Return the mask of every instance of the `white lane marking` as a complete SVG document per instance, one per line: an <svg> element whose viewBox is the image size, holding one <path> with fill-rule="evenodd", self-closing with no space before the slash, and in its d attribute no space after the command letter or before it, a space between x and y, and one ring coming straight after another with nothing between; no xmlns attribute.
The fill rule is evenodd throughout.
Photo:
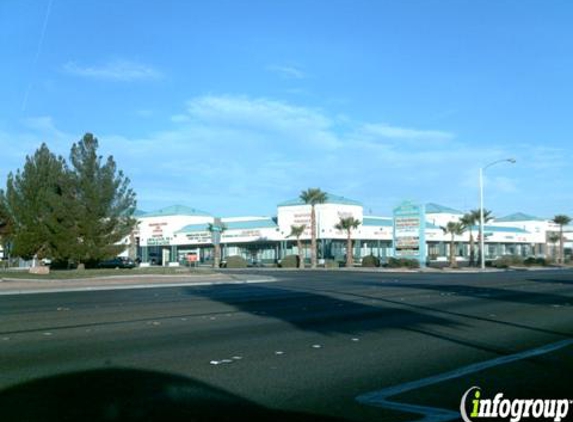
<svg viewBox="0 0 573 422"><path fill-rule="evenodd" d="M514 354L496 358L486 361L473 364L440 374L414 381L363 394L357 397L356 400L363 404L411 413L419 414L425 416L417 422L444 422L454 420L460 418L459 412L450 410L395 402L387 399L393 396L445 381L454 379L490 368L533 357L553 352L571 345L573 345L573 339L569 339Z"/></svg>
<svg viewBox="0 0 573 422"><path fill-rule="evenodd" d="M54 293L77 292L98 291L121 290L170 287L184 287L203 286L226 285L248 284L267 283L279 281L275 278L268 278L266 279L238 280L232 281L213 281L205 282L173 283L126 285L93 286L62 288L30 289L7 291L0 291L0 296L33 294Z"/></svg>

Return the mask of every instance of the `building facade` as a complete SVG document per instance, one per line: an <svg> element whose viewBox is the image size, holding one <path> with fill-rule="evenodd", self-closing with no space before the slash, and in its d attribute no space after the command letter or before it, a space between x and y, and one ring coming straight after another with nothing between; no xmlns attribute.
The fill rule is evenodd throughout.
<svg viewBox="0 0 573 422"><path fill-rule="evenodd" d="M264 265L275 264L287 255L298 254L306 260L310 258L311 225L310 221L311 207L297 198L278 204L276 216L250 216L217 218L210 213L193 208L178 205L138 215L138 227L131 239L137 243L137 256L142 266L153 265L166 265L211 264L214 258L212 225L224 227L219 239L223 258L234 255L243 256L251 265ZM394 255L394 217L365 215L363 205L357 201L328 193L326 202L315 206L316 218L316 235L319 260L334 260L343 262L347 253L346 246L346 233L335 228L336 224L343 218L352 216L361 222L358 228L352 231L353 247L352 253L357 263L366 255L378 256L383 262ZM516 213L490 222L485 227L485 257L489 260L506 255L550 257L556 246L549 243L549 235L560 229L550 221L520 213ZM430 261L447 261L450 251L450 235L445 234L441 227L452 221L458 221L464 215L461 211L435 204L425 204L425 226L423 236L425 243L425 258ZM470 235L478 244L478 226L469 228L460 236L455 237L455 255L459 261L468 260L470 253ZM297 239L290 234L293 226L306 226L300 238L303 245L302 252L297 249Z"/></svg>

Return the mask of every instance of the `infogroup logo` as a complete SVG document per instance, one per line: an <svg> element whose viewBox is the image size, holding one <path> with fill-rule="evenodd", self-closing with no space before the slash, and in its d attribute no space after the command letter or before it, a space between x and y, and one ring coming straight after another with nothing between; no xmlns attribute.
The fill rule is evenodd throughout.
<svg viewBox="0 0 573 422"><path fill-rule="evenodd" d="M482 398L481 387L474 386L467 390L461 399L460 410L462 417L465 422L474 422L482 418L489 418L508 419L512 422L518 422L527 418L552 420L555 422L559 422L566 418L568 414L570 406L573 402L568 399L510 399L504 398L504 393L498 393L493 396L493 399ZM467 400L472 400L468 407ZM471 410L469 416L466 408Z"/></svg>

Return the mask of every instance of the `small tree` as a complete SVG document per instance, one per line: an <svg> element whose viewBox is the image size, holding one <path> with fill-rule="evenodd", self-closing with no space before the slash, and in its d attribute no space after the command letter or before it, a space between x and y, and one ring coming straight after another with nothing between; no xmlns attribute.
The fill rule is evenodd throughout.
<svg viewBox="0 0 573 422"><path fill-rule="evenodd" d="M227 226L224 223L218 222L216 223L208 223L207 229L211 234L212 243L214 248L214 255L213 268L219 268L221 260L221 249L220 240L223 232L227 230Z"/></svg>
<svg viewBox="0 0 573 422"><path fill-rule="evenodd" d="M7 183L6 192L1 194L0 207L3 216L4 234L11 242L13 253L26 259L37 258L45 258L60 259L66 258L70 250L69 238L73 236L73 223L69 213L72 202L72 198L69 193L70 182L66 165L63 159L51 153L45 143L31 156L27 156L23 171L18 170L15 174L9 173Z"/></svg>
<svg viewBox="0 0 573 422"><path fill-rule="evenodd" d="M305 191L301 192L300 199L306 204L311 204L311 267L316 269L317 263L317 255L316 232L316 221L315 206L322 203L326 202L327 198L327 194L319 189L317 188L310 188Z"/></svg>
<svg viewBox="0 0 573 422"><path fill-rule="evenodd" d="M353 260L352 243L351 234L352 230L357 228L361 223L360 221L351 216L352 217L340 218L340 222L335 225L335 228L342 231L346 231L347 235L346 258L346 267L353 267Z"/></svg>
<svg viewBox="0 0 573 422"><path fill-rule="evenodd" d="M70 155L71 169L71 177L73 185L74 205L71 211L75 222L75 244L73 256L79 263L84 263L108 258L116 255L124 249L124 245L117 245L121 240L130 234L137 222L133 217L136 205L135 193L130 187L130 181L117 166L112 156L107 157L104 163L98 152L98 141L92 134L88 133L77 143L73 144Z"/></svg>
<svg viewBox="0 0 573 422"><path fill-rule="evenodd" d="M460 221L469 231L469 266L472 267L475 265L475 246L473 234L473 227L479 219L479 210L473 210L465 214L464 214Z"/></svg>
<svg viewBox="0 0 573 422"><path fill-rule="evenodd" d="M13 224L8 209L4 192L0 188L0 246L5 250L5 253L8 248L9 241L12 235L12 230Z"/></svg>
<svg viewBox="0 0 573 422"><path fill-rule="evenodd" d="M302 242L300 238L306 228L306 225L302 224L304 225L291 225L291 231L288 237L296 237L297 247L299 259L299 268L304 268L304 258L302 254Z"/></svg>
<svg viewBox="0 0 573 422"><path fill-rule="evenodd" d="M552 254L555 262L558 262L557 246L557 242L561 239L560 235L556 233L550 233L548 236L548 240L553 246Z"/></svg>
<svg viewBox="0 0 573 422"><path fill-rule="evenodd" d="M563 227L567 225L571 222L571 218L566 215L561 214L555 216L552 221L559 226L560 230L559 235L560 244L559 253L559 263L564 264L564 246Z"/></svg>
<svg viewBox="0 0 573 422"><path fill-rule="evenodd" d="M460 222L448 222L446 226L442 226L441 228L445 234L451 234L450 245L450 268L456 268L457 266L455 251L456 247L455 236L461 236L465 230L464 224Z"/></svg>

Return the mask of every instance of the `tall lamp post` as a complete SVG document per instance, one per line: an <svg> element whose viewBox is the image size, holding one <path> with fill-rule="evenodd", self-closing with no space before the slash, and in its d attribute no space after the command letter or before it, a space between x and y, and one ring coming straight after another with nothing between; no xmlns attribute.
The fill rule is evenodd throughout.
<svg viewBox="0 0 573 422"><path fill-rule="evenodd" d="M517 161L513 158L509 158L507 159L503 159L492 162L483 167L479 169L480 198L480 266L483 271L485 268L485 257L484 240L485 236L484 229L484 203L483 174L486 169L496 164L506 162L513 164Z"/></svg>

